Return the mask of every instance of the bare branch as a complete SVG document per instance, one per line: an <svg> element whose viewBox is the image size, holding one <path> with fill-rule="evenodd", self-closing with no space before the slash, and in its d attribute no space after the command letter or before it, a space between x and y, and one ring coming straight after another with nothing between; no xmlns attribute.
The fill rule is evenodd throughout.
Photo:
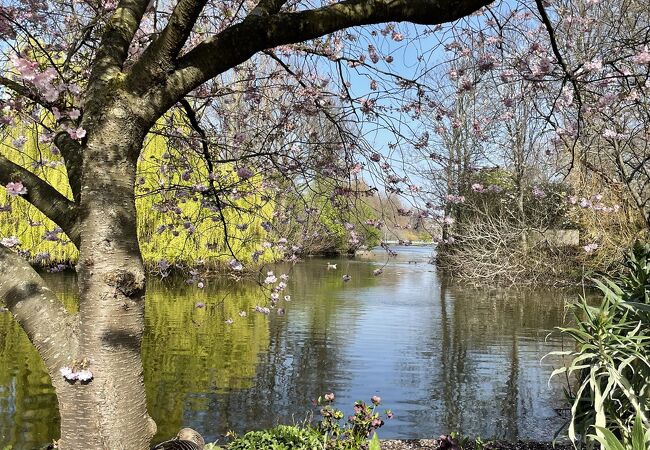
<svg viewBox="0 0 650 450"><path fill-rule="evenodd" d="M33 173L9 160L0 154L0 184L5 185L10 182L19 179L27 189L27 194L21 197L34 206L47 217L61 227L75 245L79 248L80 236L80 232L77 219L78 217L76 205L53 187Z"/></svg>

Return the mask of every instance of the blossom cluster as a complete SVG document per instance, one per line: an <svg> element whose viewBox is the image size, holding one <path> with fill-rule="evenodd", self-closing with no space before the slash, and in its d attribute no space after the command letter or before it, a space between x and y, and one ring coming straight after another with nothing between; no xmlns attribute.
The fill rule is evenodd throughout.
<svg viewBox="0 0 650 450"><path fill-rule="evenodd" d="M94 376L92 372L85 368L77 369L74 364L73 367L65 366L60 369L60 372L64 379L70 382L80 381L81 382L88 382L92 380Z"/></svg>

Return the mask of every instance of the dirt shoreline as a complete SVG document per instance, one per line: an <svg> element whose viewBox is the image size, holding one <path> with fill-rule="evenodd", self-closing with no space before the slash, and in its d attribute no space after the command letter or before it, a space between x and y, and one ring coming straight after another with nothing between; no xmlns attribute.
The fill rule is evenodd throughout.
<svg viewBox="0 0 650 450"><path fill-rule="evenodd" d="M542 442L520 441L512 442L494 441L484 444L484 449L489 450L569 450L573 448L570 444L562 443L555 444L555 446L549 442ZM433 439L409 439L407 440L385 440L381 441L381 450L441 450L446 447L440 447L440 441ZM473 450L471 445L469 449Z"/></svg>

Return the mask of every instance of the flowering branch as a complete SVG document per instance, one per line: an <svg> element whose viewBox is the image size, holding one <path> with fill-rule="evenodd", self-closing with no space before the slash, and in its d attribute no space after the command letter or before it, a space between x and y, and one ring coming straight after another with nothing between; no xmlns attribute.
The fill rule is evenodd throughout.
<svg viewBox="0 0 650 450"><path fill-rule="evenodd" d="M241 22L227 28L215 36L205 40L177 61L177 69L169 74L162 89L154 91L150 102L157 111L166 111L185 95L221 73L247 60L257 52L283 45L311 39L348 27L393 21L408 21L421 24L437 24L452 21L465 16L490 3L489 0L438 1L428 0L350 0L315 9L295 12L280 12L268 16L250 15ZM139 73L133 72L129 78L130 83L137 91L148 92L152 86L138 79Z"/></svg>
<svg viewBox="0 0 650 450"><path fill-rule="evenodd" d="M30 171L16 164L0 154L0 184L4 186L10 183L14 186L18 184L23 187L22 192L15 192L38 209L51 220L61 227L75 245L79 247L79 229L77 223L77 211L76 204L67 198L52 186Z"/></svg>
<svg viewBox="0 0 650 450"><path fill-rule="evenodd" d="M0 85L8 88L13 91L17 94L30 100L40 105L49 110L52 106L51 102L49 102L42 97L31 89L22 84L10 79L0 75Z"/></svg>

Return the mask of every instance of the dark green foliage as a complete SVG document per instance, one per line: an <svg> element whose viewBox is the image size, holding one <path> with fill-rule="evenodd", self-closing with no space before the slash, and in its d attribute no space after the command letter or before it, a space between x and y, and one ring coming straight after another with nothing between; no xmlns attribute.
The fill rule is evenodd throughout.
<svg viewBox="0 0 650 450"><path fill-rule="evenodd" d="M570 366L557 369L553 375L566 372L576 380L575 390L569 389L567 393L571 404L571 418L568 431L570 439L586 441L594 431L602 440L607 437L600 431L606 428L623 441L630 442L632 438L632 427L637 415L647 429L650 410L650 326L649 313L650 244L636 244L627 256L624 275L614 280L595 280L604 297L599 307L590 306L584 298L573 307L576 323L575 327L561 329L562 332L572 337L576 344L575 351L553 353L571 358Z"/></svg>
<svg viewBox="0 0 650 450"><path fill-rule="evenodd" d="M313 428L305 427L279 425L276 427L268 430L248 432L243 436L236 439L227 446L227 450L256 450L260 449L279 450L309 450L322 448L324 443L323 436L316 432Z"/></svg>

